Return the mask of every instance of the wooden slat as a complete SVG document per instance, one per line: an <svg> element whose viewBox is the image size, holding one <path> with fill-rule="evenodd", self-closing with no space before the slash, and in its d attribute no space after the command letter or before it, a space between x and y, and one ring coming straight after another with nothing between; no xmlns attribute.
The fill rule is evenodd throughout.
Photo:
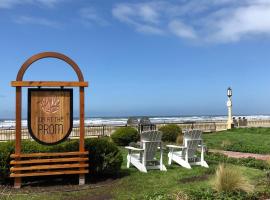
<svg viewBox="0 0 270 200"><path fill-rule="evenodd" d="M53 164L51 165L39 165L23 167L11 167L10 171L12 172L19 171L25 171L34 170L51 169L61 169L80 168L84 168L90 166L87 164Z"/></svg>
<svg viewBox="0 0 270 200"><path fill-rule="evenodd" d="M87 151L83 152L70 152L48 153L32 153L16 155L17 154L11 154L10 158L24 158L39 157L43 157L44 155L44 157L48 156L46 157L62 156L66 156L81 155L88 155L89 152Z"/></svg>
<svg viewBox="0 0 270 200"><path fill-rule="evenodd" d="M58 162L56 163L63 162L69 162L82 161L86 161L89 159L87 158L55 158L51 159L41 159L25 160L13 160L9 163L12 165L23 164L32 164L39 163L37 164L42 163L49 163L54 162L54 163Z"/></svg>
<svg viewBox="0 0 270 200"><path fill-rule="evenodd" d="M55 175L59 175L74 174L85 174L89 172L88 170L63 170L61 171L56 171L46 172L42 172L26 173L20 174L12 173L11 172L10 177L14 178L15 177L22 177L39 176Z"/></svg>
<svg viewBox="0 0 270 200"><path fill-rule="evenodd" d="M57 81L12 81L11 84L11 86L16 87L88 87L88 82L75 82Z"/></svg>

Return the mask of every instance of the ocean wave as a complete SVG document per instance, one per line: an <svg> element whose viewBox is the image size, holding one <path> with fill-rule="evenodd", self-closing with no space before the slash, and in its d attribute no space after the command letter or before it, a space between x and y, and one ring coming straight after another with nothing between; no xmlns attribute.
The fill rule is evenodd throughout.
<svg viewBox="0 0 270 200"><path fill-rule="evenodd" d="M194 122L215 121L225 121L227 120L227 116L182 116L176 117L178 116L174 117L152 117L148 118L150 119L152 123L177 123L190 122L190 121ZM125 125L127 122L128 118L102 118L98 117L100 118L86 118L85 121L85 125ZM270 120L270 115L242 115L240 116L235 116L235 118L241 117L243 118L244 117L249 120ZM15 120L1 120L0 123L0 128L14 128L15 126ZM74 119L73 122L74 127L79 126L79 119ZM22 120L22 127L27 127L27 120ZM140 117L137 118L140 120Z"/></svg>

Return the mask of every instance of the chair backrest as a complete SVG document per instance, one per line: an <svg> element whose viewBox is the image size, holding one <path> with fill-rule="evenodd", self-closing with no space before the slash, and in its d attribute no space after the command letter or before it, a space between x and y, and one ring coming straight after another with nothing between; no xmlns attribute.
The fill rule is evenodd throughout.
<svg viewBox="0 0 270 200"><path fill-rule="evenodd" d="M184 146L188 145L186 143L186 140L190 140L201 139L202 133L202 131L193 129L194 130L188 130L184 131L183 144Z"/></svg>
<svg viewBox="0 0 270 200"><path fill-rule="evenodd" d="M183 151L184 157L186 153L188 154L188 158L194 158L195 156L196 150L197 152L198 145L202 144L202 140L203 142L201 135L202 137L202 131L198 130L191 130L189 131L185 131L184 134L183 144L186 148L186 151Z"/></svg>
<svg viewBox="0 0 270 200"><path fill-rule="evenodd" d="M158 147L161 144L162 132L158 131L151 130L153 131L145 131L141 133L141 140L142 146L144 150L144 160L146 161L150 161L154 160L155 155L157 151Z"/></svg>

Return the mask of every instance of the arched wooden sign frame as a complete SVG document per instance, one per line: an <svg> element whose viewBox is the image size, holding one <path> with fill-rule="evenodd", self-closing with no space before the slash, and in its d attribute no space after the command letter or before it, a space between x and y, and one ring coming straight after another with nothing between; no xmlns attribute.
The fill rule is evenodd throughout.
<svg viewBox="0 0 270 200"><path fill-rule="evenodd" d="M89 172L84 168L89 165L84 162L88 161L88 157L86 158L89 152L85 152L84 145L84 137L85 133L84 128L84 87L88 87L88 82L84 82L84 78L82 73L79 67L73 60L66 56L60 53L54 52L44 52L35 55L26 60L20 69L17 75L16 81L11 81L11 86L16 87L16 117L15 154L10 155L12 159L11 164L15 166L11 168L11 174L10 176L15 178L14 183L15 188L21 188L21 177L32 176L54 175L67 174L79 174L79 184L81 185L85 183L85 174ZM44 153L22 154L21 151L21 131L22 109L22 87L79 87L79 91L80 131L79 152L50 153ZM59 59L69 64L73 69L77 75L78 78L78 82L50 81L23 81L23 77L27 69L35 62L39 60L45 58L54 58ZM66 168L70 168L74 169L76 165L78 169L77 171L72 170L66 171L61 172L61 171L54 172L46 171L46 173L28 173L27 175L21 170L34 169L33 166L28 167L21 167L21 165L27 163L25 160L27 158L31 158L35 159L35 163L28 160L28 163L33 163L37 164L39 159L41 163L50 163L51 164L50 160L54 160L59 165L55 165L54 168L50 166L48 169ZM59 164L59 162L62 163L66 161L74 161L75 159L79 163L71 164ZM44 167L50 165L44 165L39 167L41 168L36 167L38 170L46 168ZM73 156L73 158L68 158L67 157L65 161L65 156Z"/></svg>

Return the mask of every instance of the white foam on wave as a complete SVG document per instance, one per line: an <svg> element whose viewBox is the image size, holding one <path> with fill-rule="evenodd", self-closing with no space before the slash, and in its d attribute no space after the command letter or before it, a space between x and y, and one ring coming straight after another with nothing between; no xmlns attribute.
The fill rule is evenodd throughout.
<svg viewBox="0 0 270 200"><path fill-rule="evenodd" d="M199 122L208 121L225 121L227 120L227 116L180 116L178 117L150 117L151 122L154 123L181 123L191 121ZM127 122L128 118L115 118L111 117L113 118L86 118L85 121L85 125L125 125ZM240 117L244 117L248 119L249 120L270 120L270 115L250 115L244 116L246 115L243 115L239 116L235 116L236 118ZM15 120L0 120L0 128L5 129L10 128L14 128L15 126ZM79 119L75 119L73 122L74 127L79 126ZM27 120L22 120L22 127L27 127ZM140 119L139 116L138 119Z"/></svg>

